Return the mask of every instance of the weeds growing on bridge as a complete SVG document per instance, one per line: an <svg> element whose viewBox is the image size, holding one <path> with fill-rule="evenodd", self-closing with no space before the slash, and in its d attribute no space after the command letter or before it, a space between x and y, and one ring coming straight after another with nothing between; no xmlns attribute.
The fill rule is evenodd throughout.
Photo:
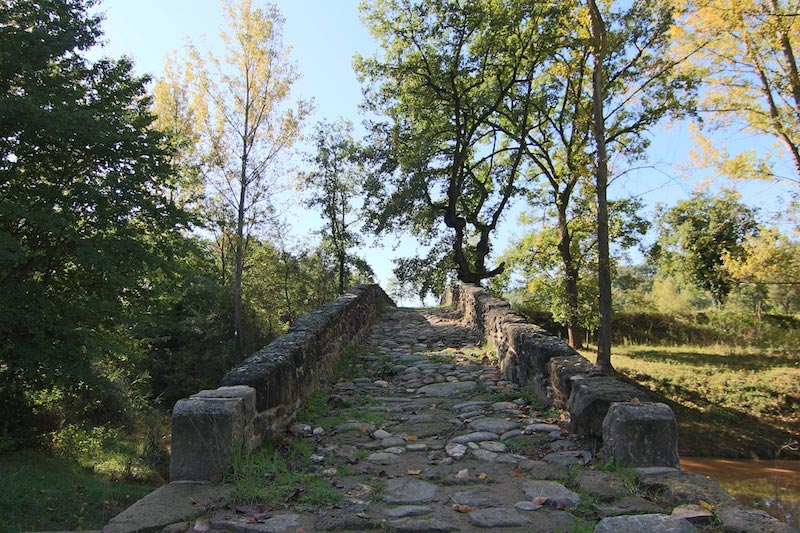
<svg viewBox="0 0 800 533"><path fill-rule="evenodd" d="M331 483L329 479L312 471L311 453L313 449L313 441L295 440L285 447L273 443L251 452L239 452L233 455L231 463L232 467L227 481L236 485L232 497L234 505L254 503L263 503L275 508L294 505L304 508L319 508L332 507L343 502L343 496Z"/></svg>

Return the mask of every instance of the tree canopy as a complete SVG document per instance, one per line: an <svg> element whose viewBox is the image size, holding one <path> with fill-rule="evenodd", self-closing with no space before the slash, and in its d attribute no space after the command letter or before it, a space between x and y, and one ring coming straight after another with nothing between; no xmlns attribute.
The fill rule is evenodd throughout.
<svg viewBox="0 0 800 533"><path fill-rule="evenodd" d="M558 8L541 3L484 1L451 3L443 0L396 0L364 4L362 19L382 46L382 53L371 58L357 58L356 68L368 88L367 106L389 119L381 130L396 165L388 168L373 195L376 230L392 229L400 225L435 243L434 250L450 248L459 280L474 283L501 273L504 265L486 266L492 247L490 238L510 202L520 191L520 177L527 165L518 141L500 127L502 108L512 106L521 122L510 127L525 129L528 117L524 109L529 95L520 91L553 41L548 14Z"/></svg>
<svg viewBox="0 0 800 533"><path fill-rule="evenodd" d="M800 184L800 76L797 65L800 42L800 4L795 0L696 0L686 3L686 9L676 30L683 54L690 54L692 63L686 66L696 70L706 85L701 106L711 128L733 131L744 129L750 132L765 134L775 139L784 150L793 169L781 168L779 150L758 152L749 148L733 153L716 143L701 137L698 155L701 161L713 167L727 177L750 179L778 179Z"/></svg>
<svg viewBox="0 0 800 533"><path fill-rule="evenodd" d="M162 134L154 128L145 78L135 77L129 59L89 61L82 55L99 37L99 19L86 14L91 3L78 0L43 0L39 2L11 1L0 5L0 130L0 197L0 308L0 400L8 401L29 387L87 391L102 386L103 375L98 368L113 358L122 358L131 353L131 340L125 325L129 316L151 295L152 281L170 268L168 258L190 218L173 202L170 159Z"/></svg>
<svg viewBox="0 0 800 533"><path fill-rule="evenodd" d="M698 288L709 291L718 305L724 304L734 284L734 280L725 261L744 259L746 252L745 241L757 233L757 224L753 211L740 202L736 192L726 191L718 195L712 195L707 192L696 192L689 199L680 201L673 207L665 211L659 221L659 239L653 250L654 258L669 272L682 274Z"/></svg>

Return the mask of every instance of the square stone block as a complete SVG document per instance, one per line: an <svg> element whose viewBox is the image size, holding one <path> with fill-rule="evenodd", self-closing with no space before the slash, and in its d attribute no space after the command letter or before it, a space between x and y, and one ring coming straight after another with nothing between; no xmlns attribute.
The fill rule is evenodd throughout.
<svg viewBox="0 0 800 533"><path fill-rule="evenodd" d="M568 429L575 433L597 437L603 437L603 422L612 403L617 402L629 402L633 401L650 402L649 398L645 392L634 386L609 376L594 376L586 377L579 375L573 377L571 393L568 402L568 409L570 413L570 421Z"/></svg>
<svg viewBox="0 0 800 533"><path fill-rule="evenodd" d="M235 449L245 444L245 428L253 421L245 416L250 409L248 405L252 396L248 393L230 398L223 392L220 397L200 394L176 402L172 416L172 448L170 468L170 481L207 481L223 475L228 468L231 454Z"/></svg>
<svg viewBox="0 0 800 533"><path fill-rule="evenodd" d="M673 411L664 403L616 402L611 404L602 425L603 433L603 456L610 458L614 458L618 463L633 467L667 467L680 469L677 435L677 424Z"/></svg>

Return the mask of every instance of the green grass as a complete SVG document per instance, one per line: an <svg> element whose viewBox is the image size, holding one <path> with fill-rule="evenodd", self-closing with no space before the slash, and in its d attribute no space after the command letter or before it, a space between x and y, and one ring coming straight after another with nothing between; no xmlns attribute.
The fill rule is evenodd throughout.
<svg viewBox="0 0 800 533"><path fill-rule="evenodd" d="M340 353L339 357L334 360L331 371L333 380L341 380L345 379L349 380L358 377L362 377L365 372L364 365L360 358L362 354L359 347L353 346L348 346Z"/></svg>
<svg viewBox="0 0 800 533"><path fill-rule="evenodd" d="M650 390L653 399L667 403L674 409L678 421L681 453L685 455L728 457L772 457L781 447L792 439L792 428L800 427L800 354L783 351L758 350L719 345L707 347L689 346L661 347L631 345L615 347L611 363L623 377ZM593 355L586 352L586 356L593 360Z"/></svg>
<svg viewBox="0 0 800 533"><path fill-rule="evenodd" d="M20 451L0 454L0 532L61 530L100 529L114 516L154 489L156 485L118 481L80 466L73 460L45 455L41 452Z"/></svg>
<svg viewBox="0 0 800 533"><path fill-rule="evenodd" d="M273 507L294 506L303 509L335 506L343 502L343 496L327 479L314 472L309 457L314 445L301 440L293 442L287 449L280 449L274 446L268 446L252 452L237 454L232 461L232 472L227 480L236 486L232 498L237 503L266 503Z"/></svg>

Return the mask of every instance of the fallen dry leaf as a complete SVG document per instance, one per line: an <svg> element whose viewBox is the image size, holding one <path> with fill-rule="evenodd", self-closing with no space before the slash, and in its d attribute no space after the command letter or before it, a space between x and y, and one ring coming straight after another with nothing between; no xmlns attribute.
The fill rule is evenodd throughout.
<svg viewBox="0 0 800 533"><path fill-rule="evenodd" d="M485 473L481 473L477 475L477 477L478 479L483 480L487 478L489 476Z"/></svg>
<svg viewBox="0 0 800 533"><path fill-rule="evenodd" d="M471 512L471 507L468 505L455 503L452 507L454 511L461 513L467 513Z"/></svg>
<svg viewBox="0 0 800 533"><path fill-rule="evenodd" d="M714 511L716 507L712 504L703 500L702 500L698 502L700 506L710 511Z"/></svg>
<svg viewBox="0 0 800 533"><path fill-rule="evenodd" d="M407 435L407 440L412 442L417 440L417 436L413 435Z"/></svg>
<svg viewBox="0 0 800 533"><path fill-rule="evenodd" d="M516 468L515 468L511 470L509 474L510 475L513 477L519 478L523 476L524 475L523 472Z"/></svg>
<svg viewBox="0 0 800 533"><path fill-rule="evenodd" d="M541 497L536 497L532 500L535 504L540 505L544 505L546 504L548 500L546 497L540 496Z"/></svg>

